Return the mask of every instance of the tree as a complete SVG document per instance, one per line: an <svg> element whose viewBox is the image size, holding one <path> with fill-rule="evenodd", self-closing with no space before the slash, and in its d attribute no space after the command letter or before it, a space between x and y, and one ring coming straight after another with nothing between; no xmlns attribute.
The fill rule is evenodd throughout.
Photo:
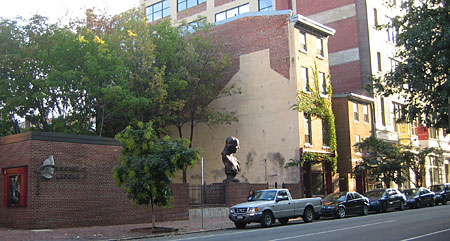
<svg viewBox="0 0 450 241"><path fill-rule="evenodd" d="M450 83L449 79L450 73L450 3L446 0L408 0L403 3L402 8L406 14L392 18L389 24L379 27L398 32L395 43L398 48L395 57L397 65L393 71L386 73L383 77L374 77L374 87L377 92L387 96L398 93L404 98L406 107L402 117L410 122L417 120L430 127L443 128L448 128L449 118L448 98L450 91Z"/></svg>
<svg viewBox="0 0 450 241"><path fill-rule="evenodd" d="M188 32L185 25L176 26L172 26L169 21L164 21L160 23L153 25L152 39L155 44L155 66L165 70L164 78L177 85L168 88L169 96L173 103L177 103L180 105L173 105L170 117L167 119L167 123L177 126L179 137L184 137L183 132L183 127L189 126L188 135L191 147L194 137L195 126L200 123L205 123L210 126L215 125L230 124L237 121L235 113L213 107L209 104L214 100L237 93L239 92L233 86L225 87L225 83L222 79L225 68L230 65L230 60L228 56L223 53L223 46L218 42L213 42L209 36L211 25L204 20L198 20L193 28L194 32ZM183 169L183 183L187 183L187 165Z"/></svg>
<svg viewBox="0 0 450 241"><path fill-rule="evenodd" d="M355 168L355 172L366 172L372 180L383 183L389 188L392 181L399 185L400 185L407 180L403 175L402 170L406 167L401 150L396 144L384 141L373 136L371 136L356 144L355 147L359 149L363 155L362 160Z"/></svg>
<svg viewBox="0 0 450 241"><path fill-rule="evenodd" d="M404 152L403 153L403 161L404 159L408 168L407 170L411 170L414 174L414 179L413 179L408 175L406 175L409 181L413 183L416 187L420 187L424 185L424 180L426 172L425 171L425 167L427 159L431 154L441 154L442 150L434 148L426 148L422 150L421 150L417 153L413 153L412 151L408 150Z"/></svg>
<svg viewBox="0 0 450 241"><path fill-rule="evenodd" d="M141 122L134 125L130 126L115 136L123 145L122 154L119 159L119 164L114 170L114 178L119 186L124 186L129 198L133 200L139 205L150 205L152 214L152 226L155 227L155 220L154 205L159 206L166 206L170 204L171 191L169 186L172 182L170 178L174 176L176 171L181 169L186 165L191 165L200 159L199 150L195 149L187 148L188 142L186 139L171 139L168 135L160 139L152 126L151 122L145 124Z"/></svg>
<svg viewBox="0 0 450 241"><path fill-rule="evenodd" d="M57 132L77 134L94 134L97 109L96 106L102 98L102 93L116 83L123 79L120 59L114 56L102 39L94 34L78 34L66 27L60 27L54 24L48 24L46 18L41 16L34 16L20 25L15 21L7 20L2 21L1 39L6 39L5 44L17 47L12 51L5 48L0 51L1 61L5 64L0 79L0 110L2 122L8 124L5 128L15 127L16 132L20 131L17 124L19 120L24 120L30 123L32 129L48 132Z"/></svg>

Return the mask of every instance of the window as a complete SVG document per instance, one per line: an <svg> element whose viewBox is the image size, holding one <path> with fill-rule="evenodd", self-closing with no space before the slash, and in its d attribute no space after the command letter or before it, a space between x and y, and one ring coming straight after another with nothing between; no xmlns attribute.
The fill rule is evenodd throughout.
<svg viewBox="0 0 450 241"><path fill-rule="evenodd" d="M323 39L321 38L317 38L316 41L317 55L323 57L324 55L324 50Z"/></svg>
<svg viewBox="0 0 450 241"><path fill-rule="evenodd" d="M204 19L206 18L204 18L188 23L187 24L182 26L183 30L187 32L191 33L195 32L198 27L202 26L202 21L206 20Z"/></svg>
<svg viewBox="0 0 450 241"><path fill-rule="evenodd" d="M202 3L206 1L207 0L177 0L178 6L178 12L181 11L185 10L185 9L193 7Z"/></svg>
<svg viewBox="0 0 450 241"><path fill-rule="evenodd" d="M353 106L353 114L354 120L355 122L359 122L359 107L358 103L355 103L354 101Z"/></svg>
<svg viewBox="0 0 450 241"><path fill-rule="evenodd" d="M170 15L170 5L169 0L163 0L163 1L156 3L147 7L146 8L146 15L149 22L152 22L162 18Z"/></svg>
<svg viewBox="0 0 450 241"><path fill-rule="evenodd" d="M321 72L319 72L319 83L320 93L326 95L327 93L326 88L326 84L325 73Z"/></svg>
<svg viewBox="0 0 450 241"><path fill-rule="evenodd" d="M3 199L4 201L4 205L10 207L23 207L27 205L27 167L15 167L13 168L3 168L4 184L4 195Z"/></svg>
<svg viewBox="0 0 450 241"><path fill-rule="evenodd" d="M218 13L215 15L215 20L216 22L220 21L236 16L244 13L249 12L249 4L244 4L246 5L243 5Z"/></svg>
<svg viewBox="0 0 450 241"><path fill-rule="evenodd" d="M397 133L398 129L397 123L398 121L402 116L402 107L401 105L397 103L393 103L393 119L394 129Z"/></svg>
<svg viewBox="0 0 450 241"><path fill-rule="evenodd" d="M300 31L299 36L299 38L300 50L305 52L307 51L306 38L306 33L304 31Z"/></svg>
<svg viewBox="0 0 450 241"><path fill-rule="evenodd" d="M356 144L361 142L361 138L360 135L355 135L355 144Z"/></svg>
<svg viewBox="0 0 450 241"><path fill-rule="evenodd" d="M329 135L327 127L327 122L326 120L322 120L322 137L323 147L329 147Z"/></svg>
<svg viewBox="0 0 450 241"><path fill-rule="evenodd" d="M312 145L312 141L311 124L311 118L307 118L305 115L304 122L304 126L305 140L305 144L307 144Z"/></svg>
<svg viewBox="0 0 450 241"><path fill-rule="evenodd" d="M376 27L378 24L378 17L377 10L378 9L374 8L374 23Z"/></svg>
<svg viewBox="0 0 450 241"><path fill-rule="evenodd" d="M302 80L303 90L309 92L310 90L309 86L310 82L309 84L309 79L308 68L304 67L301 67L301 76Z"/></svg>
<svg viewBox="0 0 450 241"><path fill-rule="evenodd" d="M428 130L428 135L430 139L437 139L437 130L435 128L431 127L429 127Z"/></svg>
<svg viewBox="0 0 450 241"><path fill-rule="evenodd" d="M380 97L380 108L381 112L382 124L384 126L386 126L386 119L385 106L385 102L383 97Z"/></svg>
<svg viewBox="0 0 450 241"><path fill-rule="evenodd" d="M381 72L382 70L381 55L381 53L379 52L377 52L377 62L378 72Z"/></svg>
<svg viewBox="0 0 450 241"><path fill-rule="evenodd" d="M259 0L258 3L259 6L259 10L260 12L265 11L272 11L273 9L272 0Z"/></svg>
<svg viewBox="0 0 450 241"><path fill-rule="evenodd" d="M365 123L369 123L369 119L368 106L369 105L365 104L363 106L363 115L364 121Z"/></svg>

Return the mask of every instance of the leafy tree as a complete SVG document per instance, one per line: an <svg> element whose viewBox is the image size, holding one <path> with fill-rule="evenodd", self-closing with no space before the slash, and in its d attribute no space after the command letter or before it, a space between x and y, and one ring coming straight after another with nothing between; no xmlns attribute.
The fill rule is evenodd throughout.
<svg viewBox="0 0 450 241"><path fill-rule="evenodd" d="M386 187L390 187L392 181L400 185L407 180L406 179L401 171L406 167L400 147L392 143L384 141L373 136L371 136L356 144L355 145L356 148L360 149L363 154L362 160L355 168L355 172L366 172L371 179L375 181L384 183Z"/></svg>
<svg viewBox="0 0 450 241"><path fill-rule="evenodd" d="M403 3L402 8L406 14L392 18L390 23L379 27L394 30L398 33L396 40L397 51L395 57L398 62L395 69L381 77L374 77L374 86L376 91L387 96L397 93L401 95L405 100L406 107L402 117L411 122L417 119L428 127L447 128L449 122L448 99L450 91L449 77L450 73L450 5L448 0L408 0Z"/></svg>
<svg viewBox="0 0 450 241"><path fill-rule="evenodd" d="M406 175L409 181L413 183L416 187L420 187L424 185L424 181L426 172L425 167L427 159L430 155L431 154L438 154L442 153L442 150L434 148L426 148L416 153L411 152L413 151L408 150L403 152L403 160L406 160L405 161L409 171L410 169L414 174L414 179L413 179L408 175Z"/></svg>
<svg viewBox="0 0 450 241"><path fill-rule="evenodd" d="M205 123L210 126L215 125L230 124L237 121L235 113L220 109L215 108L209 105L212 101L222 97L238 93L234 86L226 87L222 79L225 68L230 65L230 60L228 56L223 53L222 45L217 42L213 42L209 36L211 25L207 24L205 20L198 20L196 26L193 27L194 32L189 32L184 25L176 26L172 26L169 21L164 21L153 26L153 31L152 38L155 45L155 65L165 70L165 79L174 84L168 88L169 96L173 103L177 103L180 105L172 105L171 114L166 123L175 125L178 130L179 137L184 137L183 132L183 127L188 126L188 137L191 143L189 147L191 147L194 136L195 126L200 123ZM183 183L187 182L186 172L187 166L183 167Z"/></svg>
<svg viewBox="0 0 450 241"><path fill-rule="evenodd" d="M171 179L175 174L176 171L181 169L187 165L191 165L200 159L199 150L195 149L187 148L188 141L184 139L171 139L168 135L160 139L150 123L144 123L140 122L134 125L130 126L115 136L123 145L122 154L119 159L119 164L114 170L114 178L119 186L124 186L129 198L133 200L139 205L150 205L152 213L152 224L155 228L155 222L154 205L161 206L166 206L170 204L170 198L172 194L169 186L172 182Z"/></svg>
<svg viewBox="0 0 450 241"><path fill-rule="evenodd" d="M30 123L32 128L48 132L57 132L79 134L94 134L96 115L96 105L101 99L101 93L112 84L122 79L120 69L120 61L117 57L113 56L102 39L95 35L77 35L68 28L46 23L47 19L41 16L34 16L23 25L18 25L15 21L2 20L2 30L0 36L7 39L7 44L18 47L14 51L4 50L0 51L1 58L5 63L0 82L3 87L0 92L1 111L3 123L17 123L19 119L25 120Z"/></svg>

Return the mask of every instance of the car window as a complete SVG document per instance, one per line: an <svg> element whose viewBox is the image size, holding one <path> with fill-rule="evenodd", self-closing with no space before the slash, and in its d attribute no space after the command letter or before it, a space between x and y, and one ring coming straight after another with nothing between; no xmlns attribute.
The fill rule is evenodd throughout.
<svg viewBox="0 0 450 241"><path fill-rule="evenodd" d="M358 198L362 198L362 196L358 193L353 193L353 195L355 199Z"/></svg>
<svg viewBox="0 0 450 241"><path fill-rule="evenodd" d="M353 199L353 195L350 193L348 193L347 196L347 200L352 200Z"/></svg>

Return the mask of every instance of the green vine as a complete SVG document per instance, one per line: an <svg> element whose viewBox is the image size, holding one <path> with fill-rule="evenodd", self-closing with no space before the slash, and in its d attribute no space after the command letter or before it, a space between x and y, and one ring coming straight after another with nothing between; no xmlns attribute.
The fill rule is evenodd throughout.
<svg viewBox="0 0 450 241"><path fill-rule="evenodd" d="M301 159L300 161L291 160L285 167L303 165L304 162L309 161L312 165L322 161L331 162L334 171L337 171L337 156L336 152L337 148L335 118L331 108L332 102L331 98L332 94L332 88L329 74L325 79L325 85L327 92L328 98L324 98L320 91L319 84L319 73L316 62L313 69L314 86L309 86L310 94L299 90L297 98L297 104L293 105L291 108L304 113L305 117L310 118L310 117L322 119L326 125L327 132L328 134L330 151L332 155L323 153L309 152L303 152Z"/></svg>

